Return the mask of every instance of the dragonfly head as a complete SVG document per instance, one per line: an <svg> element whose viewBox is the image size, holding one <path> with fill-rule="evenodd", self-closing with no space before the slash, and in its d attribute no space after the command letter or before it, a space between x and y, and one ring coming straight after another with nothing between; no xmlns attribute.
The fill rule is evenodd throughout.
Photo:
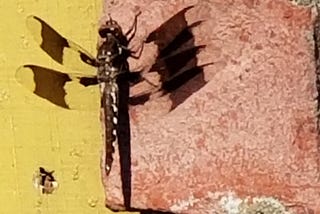
<svg viewBox="0 0 320 214"><path fill-rule="evenodd" d="M123 35L122 30L120 26L116 21L111 18L110 14L108 14L109 16L109 20L105 22L107 23L99 28L99 34L102 38L106 38L108 34L110 34L117 38L124 36Z"/></svg>

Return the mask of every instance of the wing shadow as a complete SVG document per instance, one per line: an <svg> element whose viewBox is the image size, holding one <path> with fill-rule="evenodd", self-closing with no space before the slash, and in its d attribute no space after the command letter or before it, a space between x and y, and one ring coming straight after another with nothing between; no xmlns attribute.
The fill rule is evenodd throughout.
<svg viewBox="0 0 320 214"><path fill-rule="evenodd" d="M203 87L206 83L203 72L204 67L214 63L209 63L201 65L198 65L197 54L207 46L203 45L196 46L193 33L192 32L192 28L196 27L204 21L198 21L188 26L185 16L186 11L192 8L192 6L181 11L162 25L154 32L150 34L146 41L149 42L154 42L158 47L159 54L154 65L152 67L149 72L159 72L161 88L159 89L165 94L170 93L169 96L172 102L171 110L175 109L180 104L184 102L189 96ZM180 28L173 40L165 45L163 41L168 34L172 33L172 26L176 26L177 29ZM151 94L145 94L136 98L131 98L131 103L136 104L141 104L147 101ZM179 90L182 86L186 87L189 90Z"/></svg>

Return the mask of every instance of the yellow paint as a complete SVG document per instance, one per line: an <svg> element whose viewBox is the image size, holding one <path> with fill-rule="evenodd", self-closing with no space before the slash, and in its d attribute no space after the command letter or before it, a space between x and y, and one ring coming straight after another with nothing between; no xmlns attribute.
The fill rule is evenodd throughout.
<svg viewBox="0 0 320 214"><path fill-rule="evenodd" d="M66 110L38 97L19 84L15 78L16 71L19 66L30 63L45 66L58 70L63 68L46 55L39 47L26 27L26 20L29 15L35 15L43 19L61 34L79 44L90 52L95 55L97 32L97 23L101 13L101 0L84 0L80 1L74 0L54 0L50 1L30 0L1 1L0 10L2 17L0 24L0 133L1 140L0 149L0 190L0 213L42 214L72 214L113 213L104 207L104 194L100 176L100 154L102 142L100 134L99 107L99 99L93 99L90 110L86 111ZM51 195L41 195L32 184L32 176L40 165L50 170L55 170L54 174L59 184L59 188ZM87 95L75 99L87 100Z"/></svg>

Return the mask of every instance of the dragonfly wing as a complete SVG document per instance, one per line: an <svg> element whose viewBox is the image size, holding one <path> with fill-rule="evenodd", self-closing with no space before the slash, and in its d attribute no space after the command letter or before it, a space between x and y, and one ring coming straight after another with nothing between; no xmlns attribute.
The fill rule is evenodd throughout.
<svg viewBox="0 0 320 214"><path fill-rule="evenodd" d="M91 70L92 72L92 66L96 66L96 61L94 57L88 52L84 49L72 41L65 38L56 31L51 27L44 21L38 17L34 16L27 16L27 27L33 36L35 40L46 53L53 59L58 63L78 71L87 72Z"/></svg>
<svg viewBox="0 0 320 214"><path fill-rule="evenodd" d="M99 96L98 87L91 87L89 86L94 85L98 82L95 76L82 77L77 74L68 74L64 73L51 69L43 67L36 65L25 65L18 68L16 74L16 78L19 83L40 97L45 99L58 106L68 109L87 109L94 106L95 99L98 104Z"/></svg>

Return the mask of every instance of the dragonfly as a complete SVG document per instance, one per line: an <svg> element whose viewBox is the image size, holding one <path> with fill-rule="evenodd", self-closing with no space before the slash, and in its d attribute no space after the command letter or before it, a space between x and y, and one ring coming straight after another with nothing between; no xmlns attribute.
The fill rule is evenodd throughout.
<svg viewBox="0 0 320 214"><path fill-rule="evenodd" d="M96 84L100 87L100 117L103 131L104 149L104 156L102 164L107 176L110 173L115 149L115 143L119 145L121 165L130 165L130 133L128 109L128 104L133 105L142 104L150 99L150 95L158 91L167 93L175 90L195 76L201 74L202 68L210 63L198 66L195 59L197 54L205 45L193 46L189 47L193 37L189 30L200 24L201 20L189 26L184 22L185 28L163 49L159 48L159 56L149 72L155 71L159 73L161 85L156 85L143 76L143 71L130 71L127 59L131 57L138 60L143 50L143 43L140 49L134 52L127 48L134 37L137 26L137 19L141 12L138 12L135 16L132 24L127 32L123 33L121 26L109 16L109 20L98 30L101 40L101 45L99 45L96 57L74 42L61 35L42 19L32 15L27 18L27 27L42 50L58 64L71 69L73 73L57 70L34 64L26 64L17 69L16 76L17 81L36 95L64 109L87 109L91 103L99 99L91 95L97 91ZM184 14L193 6L182 9L150 34L144 41L146 43L161 41L162 35L165 35L172 24L184 18ZM134 85L144 80L151 86L151 90L129 97L129 87ZM190 61L194 61L191 69L183 67ZM187 48L183 48L186 44L190 44ZM94 98L90 102L87 98ZM81 98L86 97L86 100Z"/></svg>
<svg viewBox="0 0 320 214"><path fill-rule="evenodd" d="M35 64L26 64L17 69L16 76L16 80L24 86L40 97L46 99L56 105L66 109L74 109L66 100L67 93L66 89L71 82L85 87L99 85L100 91L100 118L102 123L104 143L105 143L104 154L105 156L103 165L107 176L110 173L113 160L113 155L119 132L119 114L124 111L128 111L128 100L130 83L136 81L139 72L129 72L128 57L139 59L144 45L136 52L132 51L128 47L135 34L137 26L137 17L141 14L137 12L132 25L125 34L120 25L109 16L109 20L99 28L99 35L101 39L101 45L99 45L96 57L93 57L90 53L74 42L66 38L61 35L43 20L36 16L31 16L27 17L27 27L42 50L46 52L53 60L62 65L77 71L77 73L68 73L55 70ZM83 71L76 66L85 64L88 65ZM94 67L95 73L88 73ZM75 59L69 63L67 58Z"/></svg>

